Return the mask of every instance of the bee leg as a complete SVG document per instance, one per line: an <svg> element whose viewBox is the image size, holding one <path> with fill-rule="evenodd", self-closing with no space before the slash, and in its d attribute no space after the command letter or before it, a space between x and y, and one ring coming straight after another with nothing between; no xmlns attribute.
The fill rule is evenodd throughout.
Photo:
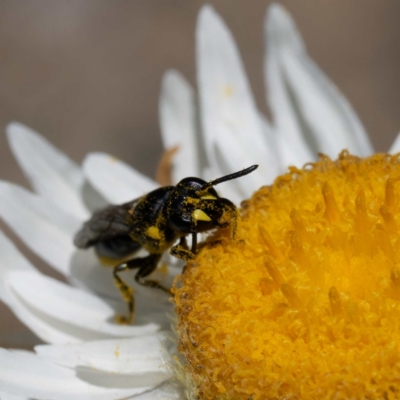
<svg viewBox="0 0 400 400"><path fill-rule="evenodd" d="M140 259L142 263L138 271L135 276L135 280L140 284L146 286L160 289L169 294L171 294L171 290L165 287L158 282L154 280L143 279L151 274L156 268L159 260L160 260L161 256L160 254L152 254L147 257Z"/></svg>
<svg viewBox="0 0 400 400"><path fill-rule="evenodd" d="M127 303L128 307L128 317L120 316L116 316L116 321L120 324L132 324L134 320L135 310L135 302L133 290L134 289L129 286L119 277L118 273L122 272L126 270L131 269L128 264L128 262L125 262L116 266L113 271L114 281L116 285L122 296L123 300Z"/></svg>
<svg viewBox="0 0 400 400"><path fill-rule="evenodd" d="M231 215L231 220L229 224L230 226L230 235L232 240L236 240L236 236L238 223L239 213L238 209L232 204L232 206L230 205L225 208L227 212ZM238 242L243 242L243 240L238 240Z"/></svg>
<svg viewBox="0 0 400 400"><path fill-rule="evenodd" d="M238 223L238 211L235 207L232 211L232 215L231 230L231 238L234 239L236 238L237 227Z"/></svg>
<svg viewBox="0 0 400 400"><path fill-rule="evenodd" d="M186 240L186 237L182 236L179 243L171 248L170 253L172 255L176 257L187 261L194 258L195 257L195 253L194 252L189 250ZM195 243L196 241L197 243L197 235L195 240L194 238ZM193 248L193 243L192 245L192 250Z"/></svg>
<svg viewBox="0 0 400 400"><path fill-rule="evenodd" d="M114 281L128 307L128 317L122 316L117 316L117 322L121 324L130 324L134 322L135 308L135 302L133 288L126 284L119 274L124 271L134 269L139 269L135 277L136 281L142 284L144 284L137 278L144 274L140 271L145 271L145 276L149 275L156 267L161 255L157 254L150 254L149 256L141 258L135 258L120 264L115 267L113 271ZM154 281L150 281L155 283L148 286L158 287L161 289L170 293L170 291Z"/></svg>
<svg viewBox="0 0 400 400"><path fill-rule="evenodd" d="M197 233L193 232L195 233L192 233L192 243L191 252L194 254L196 254L197 248Z"/></svg>

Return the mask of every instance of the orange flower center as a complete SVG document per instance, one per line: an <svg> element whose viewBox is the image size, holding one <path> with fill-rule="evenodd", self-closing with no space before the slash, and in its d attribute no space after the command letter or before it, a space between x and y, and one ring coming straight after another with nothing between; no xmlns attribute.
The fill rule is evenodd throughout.
<svg viewBox="0 0 400 400"><path fill-rule="evenodd" d="M186 360L186 369L195 387L195 395L202 399L262 400L269 399L400 399L400 211L399 198L400 158L382 153L362 160L343 152L335 162L324 156L317 163L309 164L302 169L290 168L290 172L277 178L272 186L263 187L242 205L242 214L237 233L238 242L229 240L229 229L220 230L208 239L195 260L189 263L176 285L175 294L180 351Z"/></svg>

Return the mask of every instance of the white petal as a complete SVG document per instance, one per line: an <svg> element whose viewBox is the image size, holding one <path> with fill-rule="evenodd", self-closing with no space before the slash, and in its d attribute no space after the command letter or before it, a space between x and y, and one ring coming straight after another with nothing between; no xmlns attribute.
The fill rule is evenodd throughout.
<svg viewBox="0 0 400 400"><path fill-rule="evenodd" d="M276 130L279 152L279 156L283 161L285 165L294 165L299 167L307 162L315 159L315 155L309 147L305 139L303 138L301 129L296 120L292 114L292 108L289 100L286 95L286 88L280 77L280 69L276 61L272 55L274 50L270 50L268 54L268 81L275 83L269 85L267 89L269 101L274 120L274 125Z"/></svg>
<svg viewBox="0 0 400 400"><path fill-rule="evenodd" d="M1 391L0 392L0 399L3 400L29 400L28 397L24 396L13 395L5 393Z"/></svg>
<svg viewBox="0 0 400 400"><path fill-rule="evenodd" d="M76 164L36 132L25 126L19 123L13 122L7 126L6 131L10 146L19 164L30 181L34 189L40 194L56 203L62 201L61 205L66 210L71 212L79 217L86 217L88 212L82 201L80 193L84 183L84 177L78 165Z"/></svg>
<svg viewBox="0 0 400 400"><path fill-rule="evenodd" d="M253 176L257 173L268 181L274 177L270 174L274 165L268 165L269 160L273 159L272 150L268 145L268 140L265 138L261 123L236 45L230 32L222 20L210 6L204 6L200 11L197 29L197 45L198 83L200 99L202 124L206 140L207 154L211 158L210 162L213 169L218 162L220 169L222 163L227 164L234 160L238 153L228 147L230 142L236 149L241 148L241 155L235 170L229 166L229 174L244 167L248 167L253 164L260 164L259 171L254 173L248 182L254 181L250 188L255 191L257 179ZM215 153L218 147L219 152Z"/></svg>
<svg viewBox="0 0 400 400"><path fill-rule="evenodd" d="M226 132L221 130L220 135L221 141L214 142L216 158L215 163L219 165L224 173L223 175L238 171L243 168L251 166L251 159L237 141L229 137ZM245 177L230 181L219 186L218 189L227 186L234 187L238 195L228 198L232 201L238 203L242 200L251 196L254 191L273 179L269 177L265 177L260 171L256 170L256 171Z"/></svg>
<svg viewBox="0 0 400 400"><path fill-rule="evenodd" d="M107 266L101 265L93 249L77 251L72 258L71 265L70 277L74 285L87 291L100 295L106 299L112 300L121 303L121 296L114 283L112 276L112 266ZM172 306L167 295L163 292L159 290L145 287L139 284L133 279L137 271L128 271L124 273L124 279L134 290L136 302L136 311L135 324L142 325L156 321L161 326L169 326L170 322L167 314L172 312ZM178 264L176 267L168 265L167 273L158 269L152 273L151 278L157 280L166 287L172 287L173 278L182 271L182 264ZM134 254L139 257L148 254L143 251L136 254ZM120 312L126 312L125 305L121 304Z"/></svg>
<svg viewBox="0 0 400 400"><path fill-rule="evenodd" d="M13 289L8 274L6 275L4 284L6 291L7 303L17 318L22 322L43 341L51 343L74 343L80 341L79 334L76 328L52 318L36 309L18 295Z"/></svg>
<svg viewBox="0 0 400 400"><path fill-rule="evenodd" d="M9 272L18 270L33 271L34 269L26 258L21 254L13 243L0 231L0 299L7 303L6 292L4 285L5 276Z"/></svg>
<svg viewBox="0 0 400 400"><path fill-rule="evenodd" d="M103 195L105 199L114 204L118 204L130 201L143 195L159 187L154 181L136 171L126 164L112 156L104 153L92 153L87 155L83 163L83 168L85 175L92 185Z"/></svg>
<svg viewBox="0 0 400 400"><path fill-rule="evenodd" d="M283 161L280 155L280 147L281 142L279 140L278 135L275 129L263 114L259 113L259 117L262 130L265 138L267 142L267 147L271 150L269 155L270 159L265 160L266 168L269 171L268 176L264 180L264 184L269 184L280 174L286 170L287 166ZM266 179L270 177L270 180Z"/></svg>
<svg viewBox="0 0 400 400"><path fill-rule="evenodd" d="M118 374L107 374L90 369L82 370L76 370L59 366L34 354L15 352L0 349L0 386L4 392L19 396L43 399L72 400L78 399L113 400L124 398L147 391L156 385L161 384L160 379L145 379L142 387L138 387L137 382L131 382L132 375L122 376Z"/></svg>
<svg viewBox="0 0 400 400"><path fill-rule="evenodd" d="M400 152L400 133L399 133L396 138L391 147L388 153L391 154L395 154Z"/></svg>
<svg viewBox="0 0 400 400"><path fill-rule="evenodd" d="M69 279L70 283L77 287L104 297L116 300L120 300L120 296L112 277L112 266L101 265L99 260L93 248L90 249L78 250L73 254L70 265L70 272Z"/></svg>
<svg viewBox="0 0 400 400"><path fill-rule="evenodd" d="M85 205L90 212L91 213L105 207L109 205L105 198L93 187L86 178L81 192L82 199Z"/></svg>
<svg viewBox="0 0 400 400"><path fill-rule="evenodd" d="M269 103L274 119L274 127L276 125L280 151L280 155L286 165L295 165L300 166L309 161L313 160L315 156L309 147L302 133L301 127L293 114L294 112L287 86L287 82L285 81L279 59L279 48L274 37L274 32L271 27L268 17L272 11L267 14L266 28L267 48L265 59L265 70L267 86L267 91ZM295 35L293 37L293 46L297 45L299 48L303 47L299 37ZM275 9L275 5L270 7L271 10Z"/></svg>
<svg viewBox="0 0 400 400"><path fill-rule="evenodd" d="M30 249L41 257L57 270L67 276L69 269L69 262L70 258L75 251L72 241L73 234L80 228L81 221L49 201L31 193L22 188L4 181L0 181L0 215L7 224L11 227Z"/></svg>
<svg viewBox="0 0 400 400"><path fill-rule="evenodd" d="M197 124L197 115L195 101L195 96L193 90L187 82L179 72L172 70L166 73L163 78L159 106L160 122L162 137L165 149L169 149L178 146L178 150L173 159L173 169L172 174L174 183L178 182L182 179L188 176L201 176L201 171L205 164L205 151Z"/></svg>
<svg viewBox="0 0 400 400"><path fill-rule="evenodd" d="M168 380L155 388L155 389L149 391L133 397L134 400L185 400L188 398L184 394L182 388L178 387L176 380Z"/></svg>
<svg viewBox="0 0 400 400"><path fill-rule="evenodd" d="M93 340L114 337L124 337L137 336L156 332L161 328L157 320L141 325L139 320L135 326L125 326L114 323L115 312L125 311L124 304L111 306L110 304L91 294L68 286L51 278L27 271L15 271L7 274L5 285L8 291L9 304L17 316L22 316L22 320L40 337L45 341L53 343L79 342L85 340Z"/></svg>
<svg viewBox="0 0 400 400"><path fill-rule="evenodd" d="M267 51L265 64L268 90L268 97L275 123L281 136L287 136L293 149L292 153L297 153L295 160L290 160L290 155L283 147L284 157L291 163L301 164L313 160L319 151L334 157L345 148L349 149L353 154L364 156L372 153L372 147L366 134L357 116L348 102L335 86L309 57L299 34L291 18L282 6L275 4L270 7L267 15L266 24Z"/></svg>
<svg viewBox="0 0 400 400"><path fill-rule="evenodd" d="M37 354L58 364L74 368L79 366L84 367L89 367L106 372L129 375L130 374L138 376L145 374L164 375L166 378L167 370L162 355L162 349L166 340L166 334L162 332L134 338L124 339L115 339L87 342L80 344L50 345L41 345L34 347Z"/></svg>

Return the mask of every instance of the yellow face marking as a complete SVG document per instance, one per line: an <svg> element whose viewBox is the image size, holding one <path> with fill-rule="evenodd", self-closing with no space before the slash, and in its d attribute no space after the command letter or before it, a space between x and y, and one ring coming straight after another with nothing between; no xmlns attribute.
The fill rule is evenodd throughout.
<svg viewBox="0 0 400 400"><path fill-rule="evenodd" d="M194 220L197 221L211 221L211 218L203 211L199 209L196 209L193 213L192 215Z"/></svg>
<svg viewBox="0 0 400 400"><path fill-rule="evenodd" d="M147 235L153 239L159 240L161 238L161 234L158 227L154 226L149 226L146 231L146 235Z"/></svg>
<svg viewBox="0 0 400 400"><path fill-rule="evenodd" d="M201 196L201 200L217 200L217 197L214 196L210 194L206 194Z"/></svg>

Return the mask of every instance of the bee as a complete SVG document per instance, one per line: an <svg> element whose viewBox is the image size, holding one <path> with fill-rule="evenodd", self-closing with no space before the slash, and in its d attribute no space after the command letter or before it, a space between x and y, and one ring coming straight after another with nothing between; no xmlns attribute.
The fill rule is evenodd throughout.
<svg viewBox="0 0 400 400"><path fill-rule="evenodd" d="M141 285L158 288L170 294L170 290L158 282L147 278L156 268L162 254L170 248L170 254L184 260L194 259L197 249L197 234L216 228L223 228L230 225L231 238L235 240L238 216L238 211L236 207L230 200L220 197L214 188L218 184L244 176L258 169L258 164L245 169L208 182L196 177L183 178L176 186L169 186L161 187L139 198L121 205L111 205L97 212L86 222L74 238L74 243L76 247L84 249L94 246L97 254L101 258L113 259L117 263L113 270L114 281L128 307L128 317L119 317L119 323L132 323L134 319L135 305L133 289L123 281L119 274L127 270L138 269L134 279ZM150 254L145 257L136 257L123 262L117 262L135 253L141 248L145 249ZM186 240L187 235L192 235L192 242L190 250ZM174 244L179 239L178 243Z"/></svg>

